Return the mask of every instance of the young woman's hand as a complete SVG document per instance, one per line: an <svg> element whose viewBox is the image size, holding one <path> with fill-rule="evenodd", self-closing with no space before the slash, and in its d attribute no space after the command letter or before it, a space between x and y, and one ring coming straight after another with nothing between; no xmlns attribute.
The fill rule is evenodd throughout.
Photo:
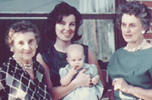
<svg viewBox="0 0 152 100"><path fill-rule="evenodd" d="M92 85L91 86L92 83L90 75L84 74L84 72L88 69L82 69L77 76L73 81L74 83L75 81L76 86L79 87L85 87L83 86L87 87L91 87Z"/></svg>
<svg viewBox="0 0 152 100"><path fill-rule="evenodd" d="M95 85L97 85L100 80L100 76L98 75L96 75L96 76L92 78L92 83Z"/></svg>

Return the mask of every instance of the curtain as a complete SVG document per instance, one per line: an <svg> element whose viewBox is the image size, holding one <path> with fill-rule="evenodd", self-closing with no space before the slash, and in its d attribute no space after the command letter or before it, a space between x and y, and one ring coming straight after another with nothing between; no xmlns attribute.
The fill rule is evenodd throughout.
<svg viewBox="0 0 152 100"><path fill-rule="evenodd" d="M90 50L95 54L98 60L102 60L103 62L107 62L109 61L112 54L115 50L114 39L114 35L113 20L105 20L85 19L87 20L83 20L83 23L78 32L80 33L78 34L82 34L82 38L78 42L89 46Z"/></svg>
<svg viewBox="0 0 152 100"><path fill-rule="evenodd" d="M102 60L103 62L107 62L109 61L112 54L115 50L114 31L114 27L113 20L109 20L93 19L85 19L84 18L83 23L78 32L80 33L78 34L82 34L82 39L79 41L78 42L89 46L90 50L95 54L98 60ZM103 12L101 13L108 12L114 10L109 8L113 8L114 3L112 2L115 0L80 0L79 11L82 13L96 13Z"/></svg>
<svg viewBox="0 0 152 100"><path fill-rule="evenodd" d="M79 0L79 9L80 13L114 13L115 11L115 2L114 4L115 0Z"/></svg>

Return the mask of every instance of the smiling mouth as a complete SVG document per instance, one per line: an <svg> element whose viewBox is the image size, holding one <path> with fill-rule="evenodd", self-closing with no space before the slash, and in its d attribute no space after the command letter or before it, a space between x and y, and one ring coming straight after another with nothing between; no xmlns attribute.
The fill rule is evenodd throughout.
<svg viewBox="0 0 152 100"><path fill-rule="evenodd" d="M69 34L63 34L66 36L70 36L70 32Z"/></svg>
<svg viewBox="0 0 152 100"><path fill-rule="evenodd" d="M31 52L26 52L23 54L31 54Z"/></svg>
<svg viewBox="0 0 152 100"><path fill-rule="evenodd" d="M71 32L65 32L63 33L66 37L67 36L71 35Z"/></svg>
<svg viewBox="0 0 152 100"><path fill-rule="evenodd" d="M123 35L128 38L132 37L132 35Z"/></svg>

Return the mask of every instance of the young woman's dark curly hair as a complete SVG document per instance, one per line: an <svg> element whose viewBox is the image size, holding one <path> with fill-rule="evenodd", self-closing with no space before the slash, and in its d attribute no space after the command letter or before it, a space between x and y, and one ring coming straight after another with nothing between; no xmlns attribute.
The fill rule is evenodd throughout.
<svg viewBox="0 0 152 100"><path fill-rule="evenodd" d="M151 10L147 8L148 7L144 4L140 4L140 3L136 1L131 1L133 2L127 2L125 5L119 6L116 12L117 16L116 18L117 24L117 26L120 30L121 26L121 21L123 14L135 15L135 17L139 18L141 22L144 29L146 29L146 32L145 33L149 30L151 21Z"/></svg>
<svg viewBox="0 0 152 100"><path fill-rule="evenodd" d="M81 14L77 11L77 9L64 2L59 3L61 4L56 5L52 12L50 12L47 18L47 24L48 22L47 31L46 29L47 34L51 40L54 40L54 42L56 38L55 27L56 23L60 23L62 20L63 16L67 16L71 14L73 14L75 16L76 20L76 27L75 34L72 40L73 41L78 40L82 37L77 34L79 27L82 23L82 18Z"/></svg>

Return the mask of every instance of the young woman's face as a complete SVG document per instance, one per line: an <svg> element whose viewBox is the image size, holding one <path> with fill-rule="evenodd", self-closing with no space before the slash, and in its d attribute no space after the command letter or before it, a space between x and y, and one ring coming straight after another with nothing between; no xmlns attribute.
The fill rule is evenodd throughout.
<svg viewBox="0 0 152 100"><path fill-rule="evenodd" d="M62 41L72 41L70 40L74 37L76 26L76 20L74 15L72 14L68 15L70 16L63 16L62 21L60 23L56 23L55 30L57 36L56 39L58 39Z"/></svg>
<svg viewBox="0 0 152 100"><path fill-rule="evenodd" d="M15 33L13 37L14 38L14 42L12 47L13 49L14 54L17 59L22 62L31 61L36 52L36 49L37 45L35 36L33 32L28 32L24 33Z"/></svg>
<svg viewBox="0 0 152 100"><path fill-rule="evenodd" d="M141 19L139 19L133 15L125 14L123 14L122 18L121 29L122 31L122 35L125 41L129 43L134 43L140 41L141 38L143 38L142 30L143 32L144 30L142 26L142 24L140 20Z"/></svg>

